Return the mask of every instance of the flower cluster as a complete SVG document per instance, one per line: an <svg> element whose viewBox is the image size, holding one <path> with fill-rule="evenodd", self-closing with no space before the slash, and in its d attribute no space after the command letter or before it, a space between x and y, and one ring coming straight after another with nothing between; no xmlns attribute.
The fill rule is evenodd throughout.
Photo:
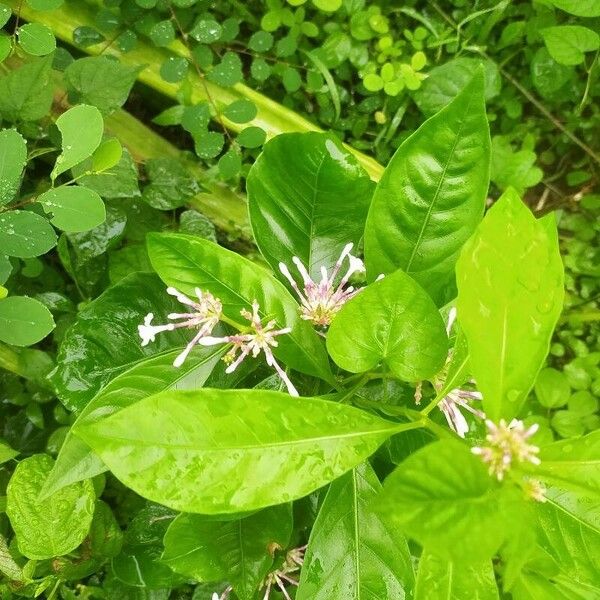
<svg viewBox="0 0 600 600"><path fill-rule="evenodd" d="M303 290L301 291L284 262L279 264L280 271L287 278L300 300L300 313L302 318L310 321L318 326L325 327L330 325L333 318L343 305L360 291L352 286L346 287L352 275L357 273L366 271L362 260L350 254L354 244L349 243L344 248L329 277L326 267L321 267L321 280L317 282L313 280L307 270L298 257L294 256L292 259L303 279ZM343 262L347 256L349 264L348 269L336 287L335 282Z"/></svg>
<svg viewBox="0 0 600 600"><path fill-rule="evenodd" d="M469 430L469 425L461 410L463 409L484 420L486 414L482 411L471 406L471 402L475 400L482 401L482 395L480 392L456 388L453 389L439 402L438 407L444 415L450 428L463 438ZM456 308L453 307L449 312L446 330L448 336L452 329L456 316ZM434 388L439 392L443 387L443 379L446 378L442 375L433 381ZM442 371L444 374L452 357L452 351L450 351L446 362L446 366Z"/></svg>
<svg viewBox="0 0 600 600"><path fill-rule="evenodd" d="M535 465L540 465L540 460L538 456L539 448L526 442L538 429L538 424L534 424L527 429L522 421L514 419L508 424L502 418L497 426L488 418L485 423L489 432L486 438L490 446L474 447L470 450L475 454L479 455L484 462L488 464L490 475L495 475L500 482L511 467L514 462L529 462Z"/></svg>
<svg viewBox="0 0 600 600"><path fill-rule="evenodd" d="M286 600L292 600L286 588L286 583L294 586L298 586L299 582L296 578L296 574L302 566L304 561L304 553L307 546L303 546L291 550L287 553L283 564L280 568L270 572L262 583L261 588L265 587L265 593L262 600L269 600L271 591L276 584Z"/></svg>
<svg viewBox="0 0 600 600"><path fill-rule="evenodd" d="M298 396L298 392L285 372L275 359L271 348L278 347L277 336L290 333L290 328L275 329L276 323L273 319L263 326L259 314L260 306L255 300L252 304L252 312L243 309L240 314L249 321L249 327L244 332L222 337L214 337L210 335L215 327L223 317L221 301L208 292L195 288L197 300L193 300L170 286L166 291L184 305L192 308L193 312L168 314L168 319L175 321L162 325L152 325L153 313L146 315L143 324L138 326L142 347L154 340L158 333L184 327L198 330L187 346L176 358L173 364L176 368L181 366L195 345L210 346L220 344L234 344L223 358L229 365L225 372L232 373L249 354L255 359L261 352L265 355L267 364L275 369L285 384L289 393L294 396Z"/></svg>

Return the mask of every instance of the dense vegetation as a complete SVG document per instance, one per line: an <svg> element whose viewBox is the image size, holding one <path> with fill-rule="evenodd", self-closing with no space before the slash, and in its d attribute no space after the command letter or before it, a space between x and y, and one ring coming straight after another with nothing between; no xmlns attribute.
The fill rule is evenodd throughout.
<svg viewBox="0 0 600 600"><path fill-rule="evenodd" d="M596 193L600 171L600 3L596 0L408 0L1 0L0 5L0 437L0 598L188 600L580 599L600 599L600 194Z"/></svg>

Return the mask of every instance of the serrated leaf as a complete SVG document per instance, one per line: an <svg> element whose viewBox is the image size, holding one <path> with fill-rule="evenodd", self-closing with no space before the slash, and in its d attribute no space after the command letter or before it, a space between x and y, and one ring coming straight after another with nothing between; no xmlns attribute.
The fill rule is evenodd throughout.
<svg viewBox="0 0 600 600"><path fill-rule="evenodd" d="M365 229L365 260L369 277L372 281L381 273L388 274L400 268L413 277L434 299L439 306L453 298L455 292L454 269L461 247L473 232L482 217L489 181L490 140L483 96L483 74L479 72L451 103L427 121L402 144L386 168L374 194Z"/></svg>
<svg viewBox="0 0 600 600"><path fill-rule="evenodd" d="M19 463L7 487L7 515L16 534L19 551L30 559L47 559L66 554L75 549L83 540L87 534L93 517L95 496L91 481L80 482L64 489L40 503L38 496L43 483L53 464L53 460L47 455L37 454Z"/></svg>
<svg viewBox="0 0 600 600"><path fill-rule="evenodd" d="M180 368L173 368L173 362L181 350L169 351L154 357L143 359L113 379L85 406L73 424L73 428L96 422L146 397L167 389L197 389L203 386L223 353L224 349L204 348L197 347L189 354L188 358ZM93 477L107 470L103 462L93 453L89 447L70 431L67 435L57 457L56 462L44 485L41 495L42 499L71 483Z"/></svg>
<svg viewBox="0 0 600 600"><path fill-rule="evenodd" d="M290 503L268 508L241 519L222 521L203 515L181 514L171 524L164 537L165 548L161 560L177 572L199 581L230 581L237 596L242 600L251 600L259 585L272 567L274 560L270 549L275 547L286 548L292 531L292 516Z"/></svg>
<svg viewBox="0 0 600 600"><path fill-rule="evenodd" d="M497 600L499 596L498 588L496 584L492 562L488 560L472 563L462 560L450 561L424 550L420 558L415 593L415 600Z"/></svg>
<svg viewBox="0 0 600 600"><path fill-rule="evenodd" d="M222 301L224 314L235 320L239 319L240 309L248 309L255 299L261 307L261 316L276 320L279 327L291 327L292 332L278 338L279 345L273 353L293 369L331 381L331 374L324 346L312 327L299 316L297 303L283 285L260 267L244 258L209 241L183 235L171 234L149 234L148 239L148 253L153 266L164 282L187 294L193 293L196 287L210 292Z"/></svg>
<svg viewBox="0 0 600 600"><path fill-rule="evenodd" d="M321 266L332 269L346 243L352 242L357 246L362 236L367 213L373 190L373 185L368 175L353 156L330 135L321 133L289 133L277 136L265 145L261 154L252 167L247 179L247 187L250 219L254 235L260 250L277 274L279 261L291 265L292 256L298 256L314 278L319 278Z"/></svg>
<svg viewBox="0 0 600 600"><path fill-rule="evenodd" d="M402 271L398 270L379 281L372 283L344 305L334 318L327 336L327 349L336 363L345 370L357 373L364 372L383 366L400 379L407 381L417 381L433 377L442 367L447 357L448 342L443 321L433 301L416 282Z"/></svg>
<svg viewBox="0 0 600 600"><path fill-rule="evenodd" d="M296 401L286 393L257 390L215 390L205 389L192 392L164 392L143 400L98 423L78 428L76 432L101 458L121 481L144 497L181 511L214 514L253 510L299 498L322 486L360 463L397 429L398 425L352 407L316 398L306 398ZM155 448L149 461L148 446Z"/></svg>
<svg viewBox="0 0 600 600"><path fill-rule="evenodd" d="M381 485L371 466L366 462L338 479L331 484L312 530L301 573L300 583L295 600L374 600L410 597L414 584L414 575L410 554L406 540L396 528L391 527L373 510L372 503L381 490Z"/></svg>
<svg viewBox="0 0 600 600"><path fill-rule="evenodd" d="M54 180L59 175L70 169L92 155L101 142L104 128L102 115L96 107L82 104L70 109L57 118L56 125L62 134L62 151L58 158L50 176Z"/></svg>
<svg viewBox="0 0 600 600"><path fill-rule="evenodd" d="M56 326L49 310L39 301L26 296L10 296L0 299L0 341L17 346L29 346L45 338Z"/></svg>
<svg viewBox="0 0 600 600"><path fill-rule="evenodd" d="M101 198L95 191L81 186L73 185L54 188L40 195L37 200L41 203L45 211L51 215L51 223L56 227L62 230L72 232L80 232L89 230L102 224L106 218L105 206Z"/></svg>
<svg viewBox="0 0 600 600"><path fill-rule="evenodd" d="M20 187L22 174L27 162L27 144L24 138L14 129L5 129L0 132L0 206L7 204L13 200Z"/></svg>
<svg viewBox="0 0 600 600"><path fill-rule="evenodd" d="M501 417L509 419L516 415L534 383L538 372L547 354L553 330L562 309L563 295L563 269L559 251L553 214L537 221L514 191L508 189L490 210L472 238L465 244L456 268L459 292L457 302L459 320L468 341L472 372L483 395L483 407L489 419L496 421Z"/></svg>

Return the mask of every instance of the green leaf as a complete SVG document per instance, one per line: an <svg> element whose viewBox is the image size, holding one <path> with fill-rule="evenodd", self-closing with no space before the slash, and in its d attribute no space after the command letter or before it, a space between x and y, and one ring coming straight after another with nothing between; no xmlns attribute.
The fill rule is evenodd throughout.
<svg viewBox="0 0 600 600"><path fill-rule="evenodd" d="M471 453L466 445L454 440L444 440L429 444L411 455L386 479L379 508L388 520L430 551L448 560L465 561L491 558L498 549L507 535L512 514L505 515L499 484L489 475L483 462Z"/></svg>
<svg viewBox="0 0 600 600"><path fill-rule="evenodd" d="M53 464L53 460L47 455L37 454L20 462L13 474L7 488L7 513L16 536L19 551L28 558L41 560L63 555L72 551L82 542L88 533L93 516L95 499L93 484L89 481L81 482L65 488L42 502L37 498L41 487Z"/></svg>
<svg viewBox="0 0 600 600"><path fill-rule="evenodd" d="M233 52L227 51L223 56L220 63L214 66L207 76L208 80L218 85L226 87L230 87L243 80L242 64L241 60L237 54Z"/></svg>
<svg viewBox="0 0 600 600"><path fill-rule="evenodd" d="M257 108L253 101L242 99L233 102L227 106L223 112L223 116L235 123L246 123L253 120L257 114Z"/></svg>
<svg viewBox="0 0 600 600"><path fill-rule="evenodd" d="M95 173L99 173L113 168L120 163L123 153L123 147L117 138L110 138L100 144L100 145L94 153L92 159L92 171Z"/></svg>
<svg viewBox="0 0 600 600"><path fill-rule="evenodd" d="M12 201L20 188L22 174L27 162L27 144L24 138L14 129L5 129L0 132L0 207Z"/></svg>
<svg viewBox="0 0 600 600"><path fill-rule="evenodd" d="M11 296L0 299L0 341L17 346L28 346L38 342L44 338L53 330L55 325L51 313L41 302L26 296Z"/></svg>
<svg viewBox="0 0 600 600"><path fill-rule="evenodd" d="M2 440L0 440L0 465L11 460L20 454L20 452L14 449L8 444Z"/></svg>
<svg viewBox="0 0 600 600"><path fill-rule="evenodd" d="M136 66L132 67L123 64L117 60L102 56L81 58L71 63L65 70L64 76L66 85L72 102L88 104L97 107L103 114L108 114L123 106L142 67Z"/></svg>
<svg viewBox="0 0 600 600"><path fill-rule="evenodd" d="M397 425L357 409L318 398L295 400L285 393L259 390L215 390L205 389L192 392L164 392L143 400L96 424L78 428L76 432L102 459L122 482L144 497L181 511L211 514L253 510L299 498L317 489L360 463L397 429ZM149 446L154 448L149 462Z"/></svg>
<svg viewBox="0 0 600 600"><path fill-rule="evenodd" d="M483 405L488 418L495 422L502 417L509 419L517 415L522 404L534 383L538 372L547 354L553 330L562 309L563 295L563 272L553 215L537 220L514 191L508 189L490 210L474 235L464 247L456 268L459 292L457 302L459 320L468 340L472 372L483 395Z"/></svg>
<svg viewBox="0 0 600 600"><path fill-rule="evenodd" d="M392 528L373 511L372 504L382 488L371 466L367 462L344 475L332 483L314 524L306 553L296 600L374 600L411 597L414 581L414 576L410 553L405 539L396 528Z"/></svg>
<svg viewBox="0 0 600 600"><path fill-rule="evenodd" d="M582 63L585 59L585 53L598 50L600 47L600 36L594 31L586 27L575 25L565 25L545 28L540 31L548 51L554 60L560 64L567 65L577 65Z"/></svg>
<svg viewBox="0 0 600 600"><path fill-rule="evenodd" d="M562 571L569 579L587 589L591 599L593 590L596 595L600 595L600 571L597 566L600 562L600 521L597 521L595 527L583 522L574 514L568 511L562 506L549 499L543 503L536 503L535 508L538 527L538 542L556 562Z"/></svg>
<svg viewBox="0 0 600 600"><path fill-rule="evenodd" d="M62 134L62 152L58 157L51 175L52 180L62 173L70 169L92 155L101 142L104 128L103 118L98 109L93 106L85 105L79 105L70 109L57 118L56 125Z"/></svg>
<svg viewBox="0 0 600 600"><path fill-rule="evenodd" d="M483 75L480 71L449 105L427 121L401 145L386 168L374 194L365 229L365 260L369 277L373 279L381 273L388 274L400 268L413 277L434 299L438 305L443 305L455 295L454 269L461 247L474 231L482 216L489 182L490 140L483 96Z"/></svg>
<svg viewBox="0 0 600 600"><path fill-rule="evenodd" d="M0 113L3 118L13 122L18 120L29 121L34 121L45 117L50 111L53 98L53 85L51 79L52 57L50 55L27 63L17 69L11 71L0 79Z"/></svg>
<svg viewBox="0 0 600 600"><path fill-rule="evenodd" d="M41 11L52 10L59 8L63 4L64 0L26 0L26 2L32 9Z"/></svg>
<svg viewBox="0 0 600 600"><path fill-rule="evenodd" d="M150 182L143 190L143 199L152 207L161 210L171 210L185 204L187 200L199 192L198 184L179 160L167 157L162 157L147 161L146 169Z"/></svg>
<svg viewBox="0 0 600 600"><path fill-rule="evenodd" d="M535 470L535 476L551 484L562 488L581 492L596 499L600 499L600 429L588 434L588 435L575 439L562 440L542 447L539 455L541 463Z"/></svg>
<svg viewBox="0 0 600 600"><path fill-rule="evenodd" d="M248 308L255 299L259 302L262 318L275 319L280 327L290 327L292 332L278 338L279 346L274 349L274 354L282 359L290 368L331 381L332 377L324 346L312 327L299 316L297 303L283 285L264 270L250 261L211 242L189 236L173 234L149 234L148 239L148 252L152 265L164 282L187 294L194 293L195 286L208 291L222 300L224 314L232 319L239 319L240 310Z"/></svg>
<svg viewBox="0 0 600 600"><path fill-rule="evenodd" d="M168 294L158 278L152 274L135 273L110 288L79 312L76 322L67 332L59 349L56 368L50 376L52 382L61 401L71 410L80 412L103 385L141 360L166 350L185 345L189 340L189 332L178 330L160 335L153 344L142 348L136 327L142 323L145 315L150 312L166 317L170 312L180 310L181 306Z"/></svg>
<svg viewBox="0 0 600 600"><path fill-rule="evenodd" d="M600 17L600 6L596 0L550 0L551 4L560 9L573 15L583 17Z"/></svg>
<svg viewBox="0 0 600 600"><path fill-rule="evenodd" d="M195 347L181 367L173 368L173 361L182 349L168 352L142 360L113 379L85 406L73 424L73 428L88 424L92 424L144 398L164 390L173 389L197 389L202 387L225 351L221 349ZM70 431L67 435L60 450L54 466L44 485L41 495L42 499L71 483L93 477L107 470L104 464L83 441Z"/></svg>
<svg viewBox="0 0 600 600"><path fill-rule="evenodd" d="M240 146L248 148L256 148L260 146L265 142L266 136L266 131L260 127L253 126L247 127L240 132L236 140Z"/></svg>
<svg viewBox="0 0 600 600"><path fill-rule="evenodd" d="M51 222L54 226L65 231L74 232L80 232L89 230L103 223L106 218L106 213L103 201L95 191L81 186L72 185L54 188L40 195L38 199L47 213L52 215Z"/></svg>
<svg viewBox="0 0 600 600"><path fill-rule="evenodd" d="M546 408L558 408L564 406L570 398L571 390L565 375L561 372L553 368L546 368L540 371L535 382L535 390L536 396L541 405Z"/></svg>
<svg viewBox="0 0 600 600"><path fill-rule="evenodd" d="M4 537L0 535L0 572L12 581L15 582L20 582L27 583L28 579L24 574L22 569L14 559L11 553Z"/></svg>
<svg viewBox="0 0 600 600"><path fill-rule="evenodd" d="M164 540L165 549L161 560L177 572L201 582L227 581L232 585L237 596L242 600L252 600L259 585L273 565L272 547L287 548L292 530L292 516L290 503L268 508L241 519L221 521L203 515L181 514L172 522L167 531Z"/></svg>
<svg viewBox="0 0 600 600"><path fill-rule="evenodd" d="M542 179L544 171L535 165L537 157L534 151L525 147L515 152L507 137L497 135L492 138L492 146L491 179L501 190L505 190L509 187L514 187L519 194L523 194L525 190L538 184Z"/></svg>
<svg viewBox="0 0 600 600"><path fill-rule="evenodd" d="M0 247L6 255L22 258L30 258L44 254L56 245L57 238L54 230L46 219L31 211L24 211L14 210L9 212L5 212L0 215Z"/></svg>
<svg viewBox="0 0 600 600"><path fill-rule="evenodd" d="M161 66L160 71L161 78L170 83L177 83L181 81L186 77L188 70L188 62L186 58L170 56Z"/></svg>
<svg viewBox="0 0 600 600"><path fill-rule="evenodd" d="M36 56L44 56L54 51L56 47L56 39L51 29L45 25L38 23L30 23L20 27L17 32L19 44L26 53Z"/></svg>
<svg viewBox="0 0 600 600"><path fill-rule="evenodd" d="M277 274L279 261L291 265L292 256L298 256L314 278L320 277L320 267L332 268L346 243L352 242L357 246L361 238L373 188L370 178L354 157L330 134L312 133L284 133L269 141L252 167L247 179L247 185L250 219L254 235L260 250Z"/></svg>
<svg viewBox="0 0 600 600"><path fill-rule="evenodd" d="M493 566L490 559L474 563L459 559L455 561L449 561L425 550L420 557L415 594L415 600L496 600L500 597L494 574Z"/></svg>
<svg viewBox="0 0 600 600"><path fill-rule="evenodd" d="M416 282L402 271L398 271L368 286L343 306L334 319L327 335L327 349L334 360L341 368L354 373L366 372L382 365L398 378L407 381L417 381L433 377L443 366L447 357L448 342L443 321L433 301Z"/></svg>
<svg viewBox="0 0 600 600"><path fill-rule="evenodd" d="M472 79L482 65L484 69L484 98L488 101L500 94L501 84L501 77L497 66L493 61L470 58L460 57L448 61L430 70L420 88L413 93L413 97L420 110L428 117L432 116L451 102Z"/></svg>

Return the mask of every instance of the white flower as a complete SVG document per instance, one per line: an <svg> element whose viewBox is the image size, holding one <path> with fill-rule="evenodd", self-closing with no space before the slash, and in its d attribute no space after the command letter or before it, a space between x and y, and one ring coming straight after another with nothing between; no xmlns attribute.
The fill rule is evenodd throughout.
<svg viewBox="0 0 600 600"><path fill-rule="evenodd" d="M250 353L254 359L263 351L267 364L275 369L285 384L290 395L295 396L299 395L296 389L285 372L277 362L271 348L279 346L275 336L290 333L291 328L275 329L276 321L272 319L263 327L259 314L259 306L256 300L252 304L252 312L245 310L241 311L242 316L250 321L250 331L246 333L239 333L222 337L214 337L206 336L199 340L200 345L209 346L225 343L232 343L234 347L225 355L224 360L230 363L225 373L232 373Z"/></svg>
<svg viewBox="0 0 600 600"><path fill-rule="evenodd" d="M344 288L354 273L366 271L362 260L350 254L354 244L349 243L344 248L329 277L325 267L321 267L321 282L315 282L310 276L307 270L298 257L294 256L292 260L303 278L303 292L299 288L285 263L279 263L280 270L297 294L301 303L300 312L303 319L312 321L317 326L328 326L335 315L345 303L361 290L355 290L352 286ZM349 267L337 286L335 286L335 281L345 257L348 257Z"/></svg>
<svg viewBox="0 0 600 600"><path fill-rule="evenodd" d="M538 456L539 448L526 442L538 429L538 424L534 424L526 429L522 421L514 419L507 425L505 420L501 419L498 425L487 419L485 423L488 429L486 439L490 446L474 447L470 450L475 454L480 456L482 460L488 464L490 475L495 475L499 481L503 479L506 472L510 470L513 462L529 462L535 465L541 464Z"/></svg>
<svg viewBox="0 0 600 600"><path fill-rule="evenodd" d="M546 489L544 485L539 480L528 478L527 477L523 483L523 488L525 492L526 497L542 503L547 501L546 495Z"/></svg>
<svg viewBox="0 0 600 600"><path fill-rule="evenodd" d="M153 313L146 315L143 325L138 325L138 331L142 340L141 345L145 346L150 342L155 341L155 336L159 333L184 327L189 328L198 328L198 332L182 352L175 360L173 366L180 367L192 349L202 337L210 334L221 318L222 310L221 301L208 292L204 292L197 287L195 291L198 301L192 300L172 287L167 287L167 293L175 297L181 304L192 307L195 312L181 313L172 313L168 315L168 319L180 321L163 325L152 325Z"/></svg>

